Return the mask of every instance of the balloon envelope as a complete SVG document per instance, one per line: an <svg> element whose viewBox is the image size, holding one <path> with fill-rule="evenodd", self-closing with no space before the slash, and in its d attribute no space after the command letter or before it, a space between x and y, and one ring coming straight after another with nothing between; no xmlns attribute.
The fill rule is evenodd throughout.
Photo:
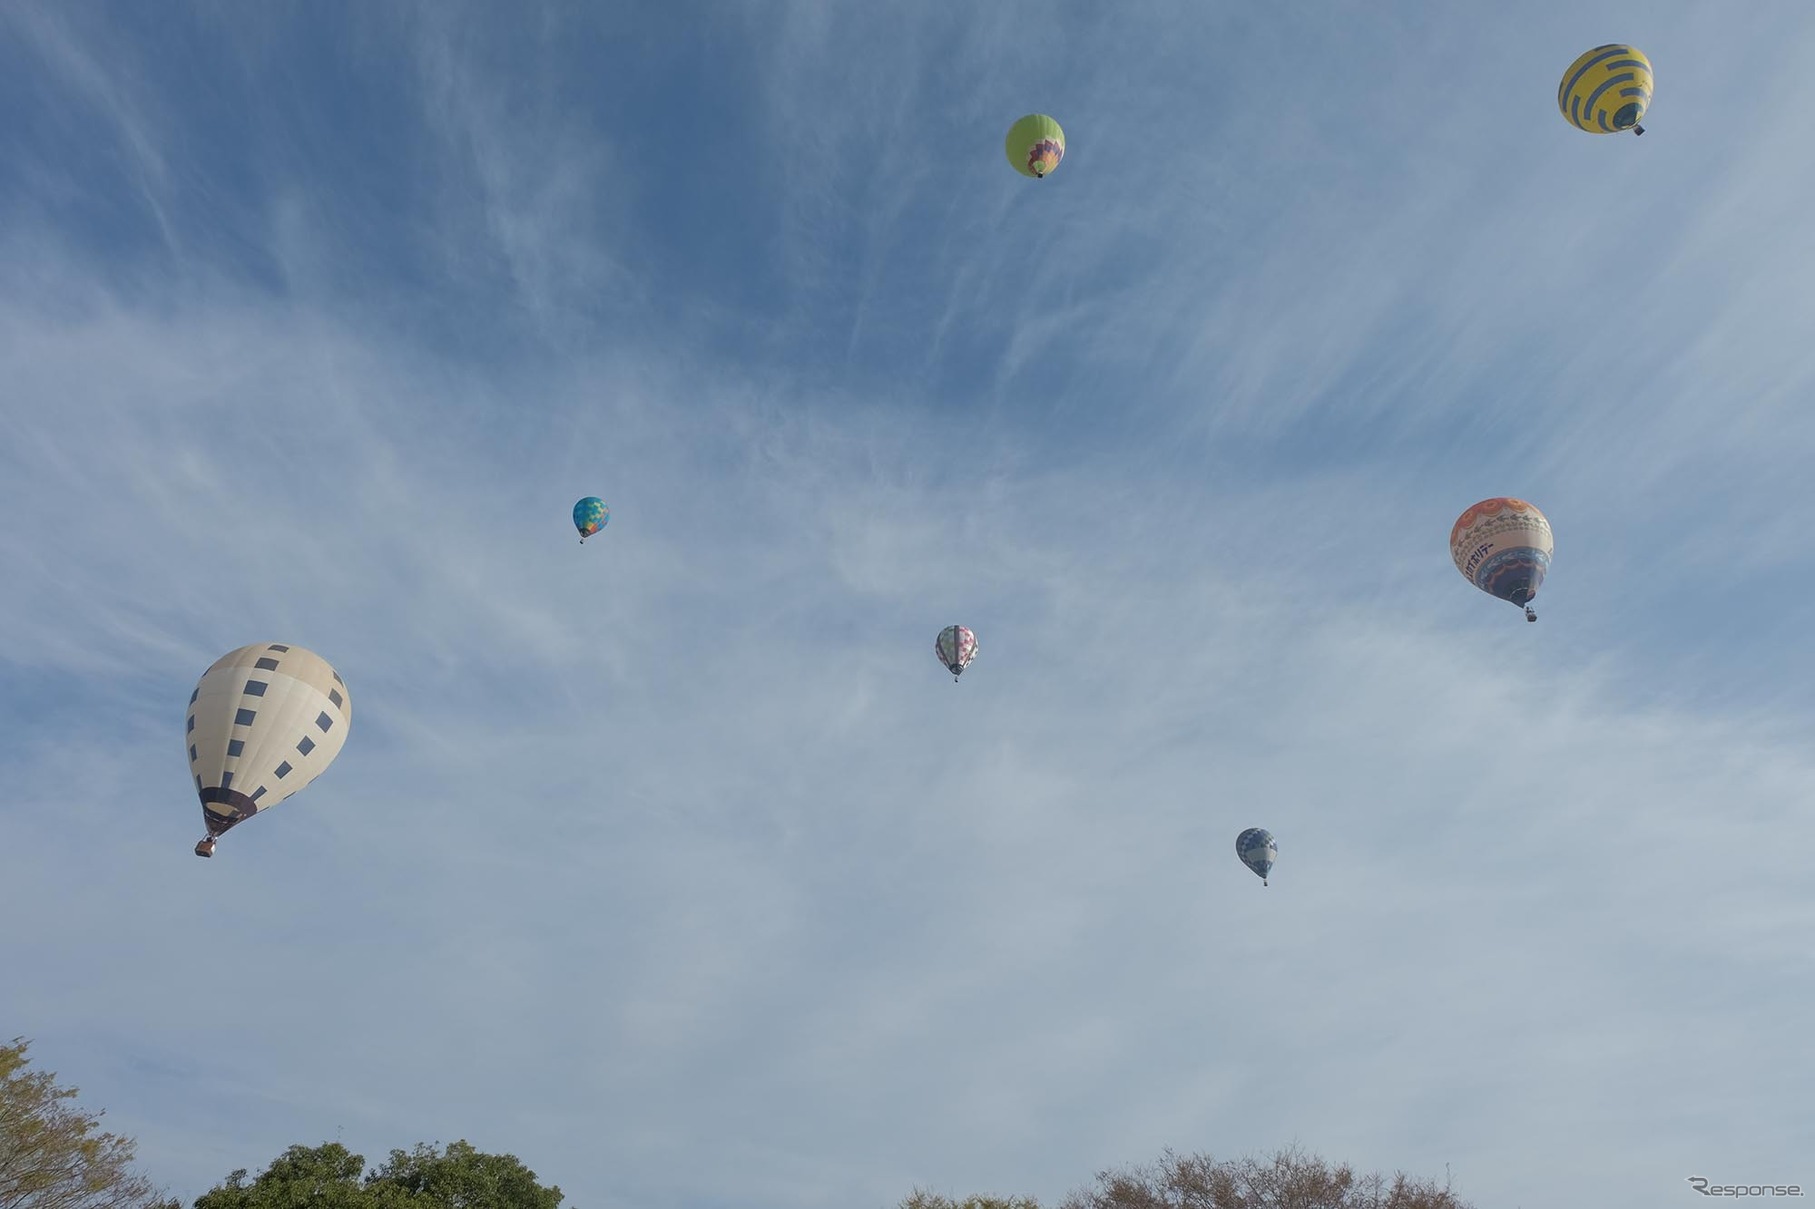
<svg viewBox="0 0 1815 1209"><path fill-rule="evenodd" d="M935 651L941 663L957 678L974 658L979 648L975 634L967 628L959 625L952 625L942 630L936 638Z"/></svg>
<svg viewBox="0 0 1815 1209"><path fill-rule="evenodd" d="M573 520L583 543L585 538L595 534L609 523L609 510L602 500L597 497L586 497L576 503L573 510Z"/></svg>
<svg viewBox="0 0 1815 1209"><path fill-rule="evenodd" d="M340 752L350 727L350 696L335 668L317 655L296 645L261 643L242 647L221 657L202 675L189 704L186 739L192 776L203 808L209 853L212 839L248 818L286 799L320 775Z"/></svg>
<svg viewBox="0 0 1815 1209"><path fill-rule="evenodd" d="M1051 173L1059 164L1065 154L1065 140L1063 132L1056 120L1044 114L1031 114L1021 118L1012 125L1007 135L1005 147L1008 160L1021 175L1038 178Z"/></svg>
<svg viewBox="0 0 1815 1209"><path fill-rule="evenodd" d="M1278 850L1274 838L1267 830L1259 828L1249 828L1240 833L1236 841L1236 851L1241 861L1257 875L1262 877L1264 885L1277 858Z"/></svg>
<svg viewBox="0 0 1815 1209"><path fill-rule="evenodd" d="M1549 567L1554 546L1550 523L1536 506L1516 498L1498 497L1481 501L1464 512L1453 525L1450 541L1453 561L1460 572L1483 592L1525 607L1538 593Z"/></svg>
<svg viewBox="0 0 1815 1209"><path fill-rule="evenodd" d="M1645 54L1626 44L1607 44L1585 52L1572 63L1560 82L1557 99L1561 114L1576 128L1593 133L1616 133L1632 130L1642 133L1638 126L1652 98L1653 70Z"/></svg>

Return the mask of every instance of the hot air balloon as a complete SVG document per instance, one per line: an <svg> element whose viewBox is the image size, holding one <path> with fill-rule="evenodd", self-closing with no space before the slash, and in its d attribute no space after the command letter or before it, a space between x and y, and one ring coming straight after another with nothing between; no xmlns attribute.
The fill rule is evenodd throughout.
<svg viewBox="0 0 1815 1209"><path fill-rule="evenodd" d="M978 648L977 638L972 631L960 625L953 625L945 628L938 634L935 645L935 651L941 663L953 674L955 682L976 655Z"/></svg>
<svg viewBox="0 0 1815 1209"><path fill-rule="evenodd" d="M573 521L580 534L580 542L583 544L587 537L594 535L609 523L609 509L599 497L586 497L576 503L573 510Z"/></svg>
<svg viewBox="0 0 1815 1209"><path fill-rule="evenodd" d="M346 686L332 666L312 652L294 645L263 643L241 647L221 657L202 675L189 704L186 735L191 772L203 809L207 834L195 847L196 856L212 857L217 838L235 825L289 797L321 774L342 749L350 724L350 702Z"/></svg>
<svg viewBox="0 0 1815 1209"><path fill-rule="evenodd" d="M1064 133L1055 119L1043 114L1030 114L1019 119L1011 127L1007 135L1005 149L1009 162L1024 176L1042 178L1057 168L1065 153Z"/></svg>
<svg viewBox="0 0 1815 1209"><path fill-rule="evenodd" d="M1564 74L1558 90L1558 106L1565 119L1579 129L1592 133L1619 133L1630 129L1636 136L1645 133L1640 123L1652 97L1653 81L1652 65L1641 51L1625 44L1608 44L1591 49L1578 57Z"/></svg>
<svg viewBox="0 0 1815 1209"><path fill-rule="evenodd" d="M1267 879L1271 869L1277 858L1278 848L1273 836L1267 830L1259 828L1249 828L1239 834L1236 841L1236 850L1239 858L1250 870L1263 879L1263 888L1268 884Z"/></svg>
<svg viewBox="0 0 1815 1209"><path fill-rule="evenodd" d="M1515 498L1499 497L1481 501L1464 512L1453 525L1450 541L1453 560L1459 571L1482 591L1525 608L1526 619L1535 623L1536 615L1529 603L1538 593L1547 572L1554 546L1550 524L1536 506Z"/></svg>

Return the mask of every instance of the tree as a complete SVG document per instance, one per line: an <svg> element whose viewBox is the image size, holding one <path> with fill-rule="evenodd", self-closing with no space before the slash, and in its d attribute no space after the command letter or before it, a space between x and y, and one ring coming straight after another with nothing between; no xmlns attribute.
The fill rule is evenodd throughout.
<svg viewBox="0 0 1815 1209"><path fill-rule="evenodd" d="M99 1130L101 1113L88 1113L72 1105L78 1089L57 1086L54 1071L27 1071L29 1042L17 1037L10 1045L0 1046L0 1209L180 1209L175 1202L165 1202L149 1180L131 1170L137 1145L132 1139Z"/></svg>
<svg viewBox="0 0 1815 1209"><path fill-rule="evenodd" d="M335 1142L315 1147L291 1146L250 1184L245 1169L237 1170L195 1202L196 1209L557 1209L564 1195L557 1186L541 1187L534 1173L513 1156L482 1153L462 1139L444 1150L422 1144L409 1151L393 1149L386 1164L366 1175L364 1157Z"/></svg>
<svg viewBox="0 0 1815 1209"><path fill-rule="evenodd" d="M1358 1176L1347 1163L1335 1167L1293 1145L1261 1160L1252 1157L1218 1162L1206 1153L1180 1157L1169 1150L1156 1164L1099 1173L1094 1187L1068 1195L1060 1209L1472 1209L1452 1193L1448 1185L1395 1173L1390 1179L1376 1172Z"/></svg>
<svg viewBox="0 0 1815 1209"><path fill-rule="evenodd" d="M338 1143L328 1143L316 1148L292 1145L249 1185L245 1168L233 1171L225 1181L197 1199L193 1209L298 1209L306 1204L314 1209L375 1209L377 1203L360 1179L365 1165L364 1158Z"/></svg>
<svg viewBox="0 0 1815 1209"><path fill-rule="evenodd" d="M412 1151L392 1150L388 1163L369 1179L375 1187L400 1189L419 1202L441 1209L557 1209L564 1195L558 1187L538 1185L535 1173L513 1156L483 1154L463 1140L450 1144L442 1155L433 1146L419 1145Z"/></svg>
<svg viewBox="0 0 1815 1209"><path fill-rule="evenodd" d="M919 1189L913 1192L897 1209L1040 1209L1035 1199L1018 1197L1005 1199L991 1196L972 1196L960 1201Z"/></svg>

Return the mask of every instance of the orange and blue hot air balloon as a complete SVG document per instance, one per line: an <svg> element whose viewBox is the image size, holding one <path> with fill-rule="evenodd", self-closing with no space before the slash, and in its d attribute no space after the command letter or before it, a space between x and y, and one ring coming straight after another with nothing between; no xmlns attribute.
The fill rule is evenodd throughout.
<svg viewBox="0 0 1815 1209"><path fill-rule="evenodd" d="M1453 523L1450 541L1452 557L1457 569L1481 591L1524 608L1527 621L1536 621L1536 615L1530 604L1545 580L1554 550L1551 526L1542 512L1529 502L1511 497L1494 497L1479 502L1468 509Z"/></svg>
<svg viewBox="0 0 1815 1209"><path fill-rule="evenodd" d="M586 497L576 503L573 510L573 521L583 544L586 538L595 534L605 527L609 520L609 510L602 500L597 497Z"/></svg>

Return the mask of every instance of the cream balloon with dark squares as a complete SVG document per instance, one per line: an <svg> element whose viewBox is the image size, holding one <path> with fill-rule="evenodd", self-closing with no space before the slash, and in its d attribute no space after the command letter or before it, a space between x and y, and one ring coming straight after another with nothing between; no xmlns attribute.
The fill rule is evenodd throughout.
<svg viewBox="0 0 1815 1209"><path fill-rule="evenodd" d="M216 839L228 829L289 797L319 776L340 752L350 727L351 709L347 685L331 665L306 648L280 643L259 643L234 650L215 662L202 676L189 702L186 742L193 781L203 808L208 835L196 845L197 856L213 856Z"/></svg>

